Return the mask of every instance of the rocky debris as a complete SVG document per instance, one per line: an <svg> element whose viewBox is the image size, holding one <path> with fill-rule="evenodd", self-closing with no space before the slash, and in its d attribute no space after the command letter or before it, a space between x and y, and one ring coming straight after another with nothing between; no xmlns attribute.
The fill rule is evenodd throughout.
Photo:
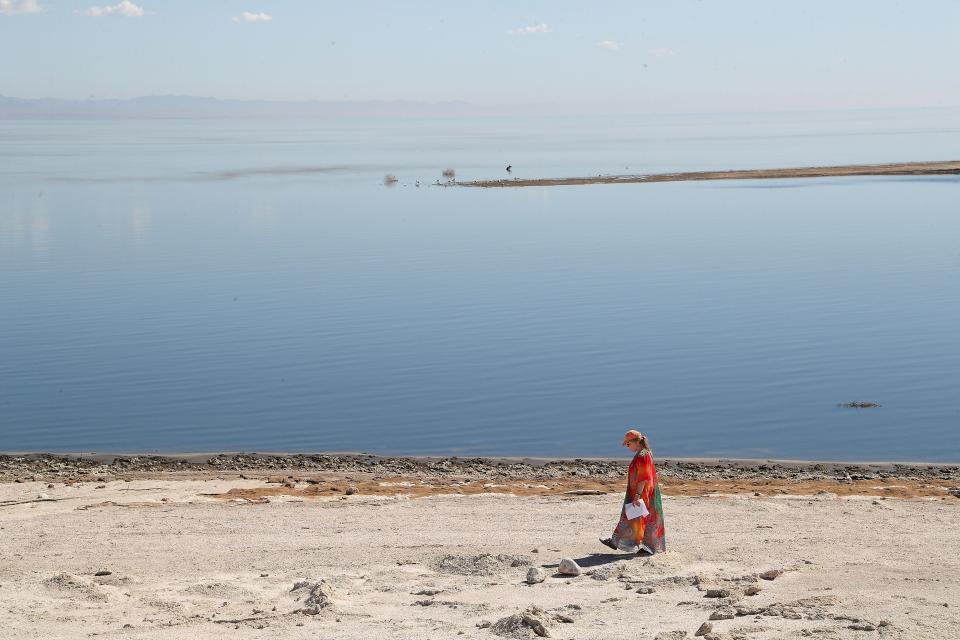
<svg viewBox="0 0 960 640"><path fill-rule="evenodd" d="M235 598L247 595L247 592L236 584L225 582L214 581L194 584L183 589L183 593L194 594L211 598Z"/></svg>
<svg viewBox="0 0 960 640"><path fill-rule="evenodd" d="M653 587L646 586L644 587L639 587L636 591L636 593L641 594L651 594L655 592L657 590Z"/></svg>
<svg viewBox="0 0 960 640"><path fill-rule="evenodd" d="M532 565L532 560L525 556L502 554L493 555L484 553L477 555L448 555L441 558L436 565L437 570L444 573L459 575L494 575L503 571L507 568L512 568Z"/></svg>
<svg viewBox="0 0 960 640"><path fill-rule="evenodd" d="M705 595L706 598L726 598L730 596L730 591L727 589L719 589L715 588L713 589L707 589Z"/></svg>
<svg viewBox="0 0 960 640"><path fill-rule="evenodd" d="M641 577L622 576L618 579L625 582L632 587L645 587L669 589L676 587L685 587L695 585L701 591L706 590L698 585L700 579L706 580L701 576L667 576L659 578L653 578L645 575Z"/></svg>
<svg viewBox="0 0 960 640"><path fill-rule="evenodd" d="M835 619L853 622L861 622L860 619L842 615L828 616L821 608L833 606L839 603L839 597L829 595L802 598L795 601L784 603L775 603L761 607L739 606L734 610L737 617L750 616L760 616L781 617L787 619L823 620L828 617Z"/></svg>
<svg viewBox="0 0 960 640"><path fill-rule="evenodd" d="M713 624L710 622L704 622L697 630L694 635L698 637L700 636L704 636L709 633L713 632Z"/></svg>
<svg viewBox="0 0 960 640"><path fill-rule="evenodd" d="M423 589L412 593L412 595L433 596L437 595L443 591L442 589Z"/></svg>
<svg viewBox="0 0 960 640"><path fill-rule="evenodd" d="M550 637L549 628L553 626L558 622L570 622L574 620L567 615L548 612L536 606L531 606L521 612L502 618L490 626L491 632L500 637L523 639L537 637Z"/></svg>
<svg viewBox="0 0 960 640"><path fill-rule="evenodd" d="M751 585L746 588L744 592L745 596L753 596L758 594L762 591L761 587L755 585Z"/></svg>
<svg viewBox="0 0 960 640"><path fill-rule="evenodd" d="M519 461L484 458L411 458L380 456L369 454L337 455L313 454L277 455L243 453L218 455L194 460L163 456L80 456L43 453L24 455L0 455L0 481L54 480L74 482L96 480L102 482L109 476L156 473L169 471L196 472L215 470L219 472L284 471L330 472L341 474L369 472L394 475L417 475L425 478L478 477L489 479L539 480L565 478L596 478L621 479L629 461L621 460L585 460ZM843 463L796 463L741 460L693 461L658 459L658 474L664 478L703 480L730 479L837 480L841 479L960 480L960 465L910 465L887 463L863 465Z"/></svg>
<svg viewBox="0 0 960 640"><path fill-rule="evenodd" d="M782 575L783 575L783 571L779 569L773 569L762 572L758 575L762 579L770 581L774 580Z"/></svg>
<svg viewBox="0 0 960 640"><path fill-rule="evenodd" d="M609 565L587 571L586 574L595 580L602 581L607 581L613 578L620 579L624 577L624 567L619 564L615 565Z"/></svg>
<svg viewBox="0 0 960 640"><path fill-rule="evenodd" d="M946 490L954 497L960 498L960 487L952 487Z"/></svg>
<svg viewBox="0 0 960 640"><path fill-rule="evenodd" d="M878 628L872 624L868 623L856 623L848 626L848 628L852 630L863 631L874 631Z"/></svg>
<svg viewBox="0 0 960 640"><path fill-rule="evenodd" d="M412 603L413 606L431 606L438 603L434 600L422 599L421 600L417 600ZM442 604L444 603L439 603Z"/></svg>
<svg viewBox="0 0 960 640"><path fill-rule="evenodd" d="M324 579L314 582L304 580L296 582L290 592L296 594L298 602L301 602L302 606L295 611L308 615L317 615L324 611L333 607L333 597L334 593L332 588Z"/></svg>
<svg viewBox="0 0 960 640"><path fill-rule="evenodd" d="M653 640L682 640L687 637L687 632L683 630L675 630L673 631L666 631L658 633Z"/></svg>
<svg viewBox="0 0 960 640"><path fill-rule="evenodd" d="M562 558L559 564L558 572L564 575L577 576L581 574L581 569L577 563L571 558Z"/></svg>
<svg viewBox="0 0 960 640"><path fill-rule="evenodd" d="M113 575L111 571L104 569L102 569L94 573L95 578L96 577Z"/></svg>
<svg viewBox="0 0 960 640"><path fill-rule="evenodd" d="M736 611L731 607L725 606L717 609L709 615L709 620L713 621L716 620L721 620L734 619L736 616Z"/></svg>
<svg viewBox="0 0 960 640"><path fill-rule="evenodd" d="M525 580L527 584L538 584L543 582L546 578L547 574L541 568L535 567L531 567L527 572Z"/></svg>
<svg viewBox="0 0 960 640"><path fill-rule="evenodd" d="M66 573L62 572L44 580L43 583L45 587L61 596L70 597L82 597L91 600L101 602L109 600L107 594L102 591L93 583L86 579Z"/></svg>
<svg viewBox="0 0 960 640"><path fill-rule="evenodd" d="M833 606L840 603L840 598L833 595L821 595L804 598L802 598L787 604L786 606L790 606L806 608L811 608L823 606Z"/></svg>

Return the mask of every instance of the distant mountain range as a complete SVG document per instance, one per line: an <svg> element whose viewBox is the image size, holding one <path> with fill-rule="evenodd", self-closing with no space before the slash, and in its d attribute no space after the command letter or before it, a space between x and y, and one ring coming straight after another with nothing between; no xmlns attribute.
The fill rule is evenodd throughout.
<svg viewBox="0 0 960 640"><path fill-rule="evenodd" d="M97 100L24 99L0 96L0 118L13 119L46 118L192 118L219 117L412 117L482 115L492 110L462 102L442 102L434 103L407 101L261 101L229 100L190 96L148 96L122 100L113 99Z"/></svg>

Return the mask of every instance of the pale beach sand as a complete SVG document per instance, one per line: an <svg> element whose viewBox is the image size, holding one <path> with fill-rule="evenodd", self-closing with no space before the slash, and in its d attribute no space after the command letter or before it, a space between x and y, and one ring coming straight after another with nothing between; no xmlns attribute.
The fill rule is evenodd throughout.
<svg viewBox="0 0 960 640"><path fill-rule="evenodd" d="M85 474L69 468L65 478L43 473L0 483L0 610L3 638L456 638L537 637L534 628L555 638L641 639L689 637L716 612L733 617L712 621L715 638L960 638L960 500L951 494L957 468L892 475L834 479L802 469L803 479L766 468L767 477L712 478L709 470L688 478L679 472L663 477L668 552L647 559L609 552L596 541L615 525L623 493L614 474L505 475L435 474L420 470L407 475L374 472L249 470L241 474L201 469L110 474L93 466ZM575 578L556 575L556 565L563 556L578 560L584 572ZM524 580L530 566L544 569L545 582L528 586ZM538 606L527 624L511 616ZM772 581L757 577L768 569L784 571ZM577 491L611 491L597 495L568 494Z"/></svg>

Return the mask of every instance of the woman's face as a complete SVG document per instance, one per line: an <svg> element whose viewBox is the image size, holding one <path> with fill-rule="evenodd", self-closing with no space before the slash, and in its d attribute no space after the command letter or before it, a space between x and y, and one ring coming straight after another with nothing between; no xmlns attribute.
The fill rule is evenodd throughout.
<svg viewBox="0 0 960 640"><path fill-rule="evenodd" d="M624 444L630 451L635 453L639 451L640 447L640 443L639 440L632 440Z"/></svg>

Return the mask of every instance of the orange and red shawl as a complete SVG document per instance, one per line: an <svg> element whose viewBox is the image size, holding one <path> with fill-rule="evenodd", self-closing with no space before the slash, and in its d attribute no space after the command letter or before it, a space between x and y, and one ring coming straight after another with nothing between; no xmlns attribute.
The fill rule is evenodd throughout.
<svg viewBox="0 0 960 640"><path fill-rule="evenodd" d="M628 551L636 549L642 542L654 553L665 551L665 533L661 495L652 454L649 449L643 449L636 454L629 468L627 489L624 500L624 507L633 500L641 483L645 482L644 489L639 495L649 511L649 515L628 521L624 510L621 511L621 516L612 536L612 541L619 549Z"/></svg>

